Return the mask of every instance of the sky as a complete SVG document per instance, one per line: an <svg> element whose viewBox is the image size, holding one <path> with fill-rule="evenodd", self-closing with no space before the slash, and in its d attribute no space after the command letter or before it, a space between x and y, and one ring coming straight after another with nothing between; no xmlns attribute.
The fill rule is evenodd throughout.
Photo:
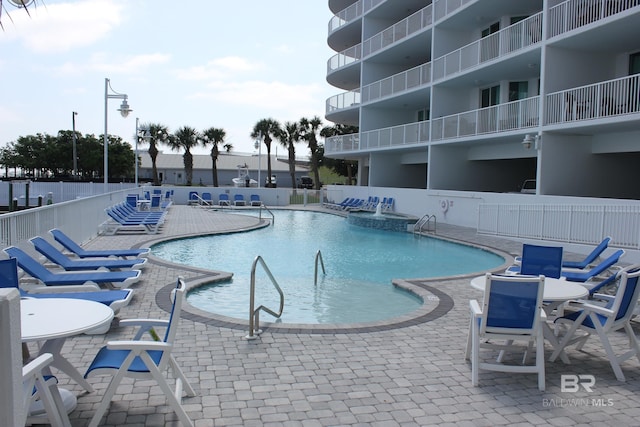
<svg viewBox="0 0 640 427"><path fill-rule="evenodd" d="M319 116L325 125L332 124L324 119L326 99L341 92L326 83L326 63L334 53L326 44L330 14L326 0L254 0L240 1L198 0L187 2L163 0L39 0L28 8L31 16L4 1L0 34L0 147L22 136L44 133L55 135L61 130L71 130L74 110L77 132L98 136L104 133L105 78L109 78L113 93L127 94L132 113L124 120L118 111L121 99L108 99L108 133L119 136L133 146L137 117L140 123L160 123L173 132L185 125L200 131L212 127L225 129L227 143L231 143L235 152L256 153L250 134L258 120L271 117L281 123ZM207 154L211 149L197 148L194 153ZM297 153L305 153L301 143Z"/></svg>

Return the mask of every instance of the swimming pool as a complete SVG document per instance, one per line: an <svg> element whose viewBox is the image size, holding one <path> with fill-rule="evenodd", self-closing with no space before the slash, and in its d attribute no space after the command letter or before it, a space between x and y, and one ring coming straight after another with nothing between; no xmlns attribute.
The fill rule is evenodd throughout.
<svg viewBox="0 0 640 427"><path fill-rule="evenodd" d="M250 270L255 257L260 255L284 291L285 307L281 321L287 323L340 323L371 322L400 316L419 308L423 302L415 294L394 287L390 281L395 278L427 278L484 271L501 265L505 259L487 251L438 239L414 236L409 233L400 233L364 228L348 224L346 218L324 213L307 211L275 210L275 225L248 232L198 237L165 242L152 246L153 255L177 263L214 270L228 271L234 274L232 281L203 286L190 292L187 298L190 304L208 312L241 319L248 319ZM278 297L263 270L257 268L256 305L263 304L271 308L278 308ZM319 270L318 283L314 287L314 260L319 250L322 254L327 275ZM265 320L274 320L271 316L263 314Z"/></svg>

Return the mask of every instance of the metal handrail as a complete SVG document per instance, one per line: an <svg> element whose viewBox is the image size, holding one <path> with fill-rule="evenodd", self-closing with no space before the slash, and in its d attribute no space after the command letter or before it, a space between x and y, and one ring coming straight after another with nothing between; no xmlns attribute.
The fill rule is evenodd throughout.
<svg viewBox="0 0 640 427"><path fill-rule="evenodd" d="M254 333L258 335L262 332L259 328L259 313L261 310L266 312L277 318L280 318L282 314L284 306L284 295L280 287L261 256L257 256L252 264L250 288L249 333L245 338L248 339L253 339L257 338ZM255 282L256 268L258 263L260 263L280 296L280 306L277 313L267 307L261 305L254 309L255 301Z"/></svg>
<svg viewBox="0 0 640 427"><path fill-rule="evenodd" d="M262 204L260 205L259 216L260 221L262 218L262 210L264 209L270 213L272 218L271 219L271 224L274 225L275 221L275 216L273 213L266 205Z"/></svg>
<svg viewBox="0 0 640 427"><path fill-rule="evenodd" d="M414 224L413 230L414 234L419 233L417 234L422 233L423 229L424 226L427 225L427 231L430 231L429 230L428 226L431 221L431 219L433 219L434 227L433 231L435 231L436 227L437 219L435 215L425 214Z"/></svg>
<svg viewBox="0 0 640 427"><path fill-rule="evenodd" d="M315 256L315 260L314 281L314 286L317 286L318 266L318 261L320 261L320 264L322 268L322 273L326 275L325 267L323 261L322 255L320 250L319 249Z"/></svg>

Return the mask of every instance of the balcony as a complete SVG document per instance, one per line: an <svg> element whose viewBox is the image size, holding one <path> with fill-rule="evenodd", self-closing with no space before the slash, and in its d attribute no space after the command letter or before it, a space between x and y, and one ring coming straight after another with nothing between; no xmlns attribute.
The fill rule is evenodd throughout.
<svg viewBox="0 0 640 427"><path fill-rule="evenodd" d="M431 25L433 21L432 10L432 4L426 7L368 39L363 42L363 57L366 57L391 45Z"/></svg>
<svg viewBox="0 0 640 427"><path fill-rule="evenodd" d="M360 90L353 90L355 91L346 92L332 97L326 100L326 114L328 114L342 109L354 107L358 107L361 101Z"/></svg>
<svg viewBox="0 0 640 427"><path fill-rule="evenodd" d="M550 125L571 122L590 120L640 113L640 75L634 75L553 93L546 96L546 109L545 124Z"/></svg>
<svg viewBox="0 0 640 427"><path fill-rule="evenodd" d="M358 44L342 51L329 59L327 65L327 74L330 74L343 67L361 60L361 50L362 45Z"/></svg>
<svg viewBox="0 0 640 427"><path fill-rule="evenodd" d="M360 17L365 13L386 0L359 0L359 1L349 6L336 14L329 22L329 34L330 34L344 25Z"/></svg>
<svg viewBox="0 0 640 427"><path fill-rule="evenodd" d="M365 103L392 96L410 89L417 88L426 84L430 83L431 64L427 63L381 80L362 87L362 102Z"/></svg>
<svg viewBox="0 0 640 427"><path fill-rule="evenodd" d="M491 60L497 59L538 43L542 41L542 13L539 13L490 35L438 58L433 61L434 66L433 80L437 81L465 71Z"/></svg>
<svg viewBox="0 0 640 427"><path fill-rule="evenodd" d="M435 6L434 10L435 22L443 18L448 15L454 13L458 9L467 4L478 0L435 0Z"/></svg>
<svg viewBox="0 0 640 427"><path fill-rule="evenodd" d="M640 5L640 0L568 0L549 9L549 39L569 31L573 30L627 10Z"/></svg>
<svg viewBox="0 0 640 427"><path fill-rule="evenodd" d="M539 96L520 100L447 116L432 120L431 133L431 140L434 141L493 133L506 132L538 126L539 122Z"/></svg>
<svg viewBox="0 0 640 427"><path fill-rule="evenodd" d="M428 142L429 125L429 121L422 121L403 125L379 129L362 133L361 135L357 134L344 135L327 138L324 146L326 154L333 154L351 152L361 152L370 150L399 148L405 146L419 144Z"/></svg>

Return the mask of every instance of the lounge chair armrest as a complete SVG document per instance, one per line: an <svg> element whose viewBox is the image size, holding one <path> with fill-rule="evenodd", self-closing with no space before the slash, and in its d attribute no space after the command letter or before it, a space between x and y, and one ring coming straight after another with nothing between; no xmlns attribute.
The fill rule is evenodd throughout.
<svg viewBox="0 0 640 427"><path fill-rule="evenodd" d="M111 341L107 342L107 348L113 350L128 350L140 352L145 351L157 350L164 351L170 351L174 345L165 342L149 341L126 341Z"/></svg>

